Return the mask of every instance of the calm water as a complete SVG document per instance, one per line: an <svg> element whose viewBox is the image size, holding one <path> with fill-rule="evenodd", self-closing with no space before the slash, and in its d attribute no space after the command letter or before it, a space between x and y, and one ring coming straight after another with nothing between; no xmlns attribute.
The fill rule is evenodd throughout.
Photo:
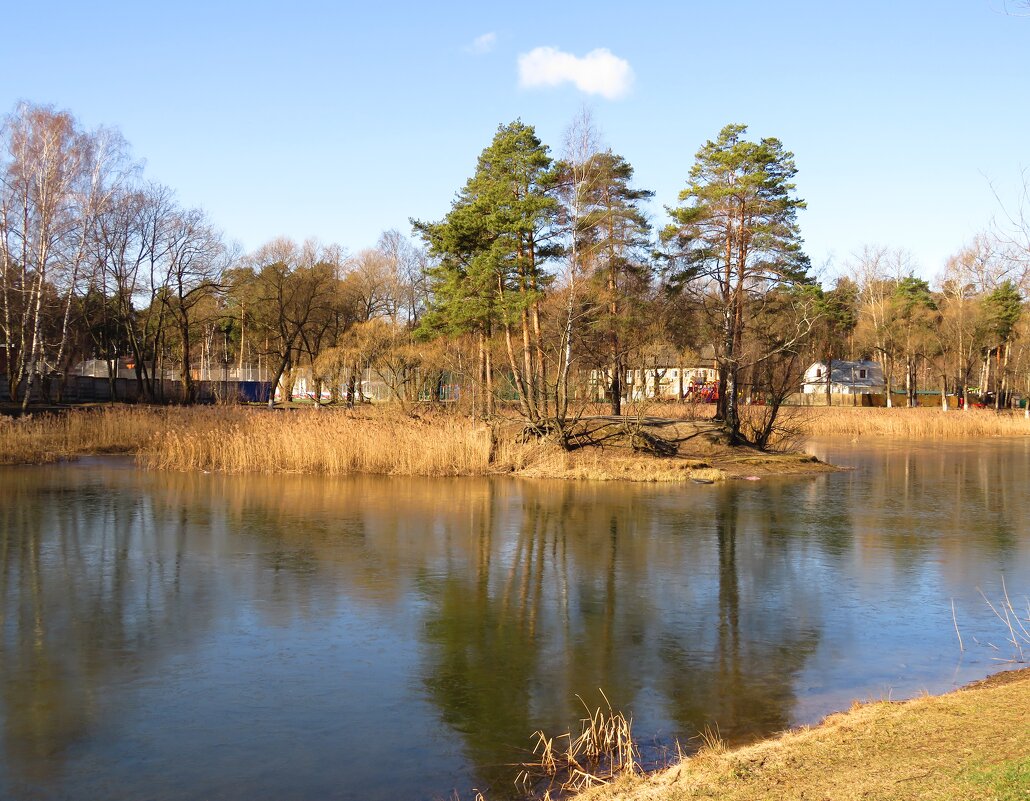
<svg viewBox="0 0 1030 801"><path fill-rule="evenodd" d="M659 747L716 725L724 738L740 741L814 719L853 700L941 691L1000 669L1013 652L977 588L997 600L1003 574L1013 596L1030 595L1030 442L989 442L942 447L813 445L819 456L856 469L835 475L675 488L494 480L264 478L144 473L122 460L88 460L60 467L0 469L0 797L16 799L444 799L478 786L492 799L505 796L533 730L564 731L581 715L577 694L596 705L602 687L615 706L633 714L636 734ZM952 598L967 650L960 654L952 620Z"/></svg>

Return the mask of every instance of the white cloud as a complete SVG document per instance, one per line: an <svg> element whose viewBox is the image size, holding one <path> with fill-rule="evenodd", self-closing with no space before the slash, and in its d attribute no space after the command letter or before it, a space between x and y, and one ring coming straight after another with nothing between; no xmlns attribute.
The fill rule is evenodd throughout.
<svg viewBox="0 0 1030 801"><path fill-rule="evenodd" d="M493 32L489 32L476 37L470 45L466 47L466 51L478 55L485 54L493 50L496 43L496 34Z"/></svg>
<svg viewBox="0 0 1030 801"><path fill-rule="evenodd" d="M550 47L539 47L518 56L519 85L524 88L557 86L567 82L573 83L579 90L589 94L597 94L609 99L617 99L628 94L634 77L632 69L626 60L618 57L605 48L598 48L581 57Z"/></svg>

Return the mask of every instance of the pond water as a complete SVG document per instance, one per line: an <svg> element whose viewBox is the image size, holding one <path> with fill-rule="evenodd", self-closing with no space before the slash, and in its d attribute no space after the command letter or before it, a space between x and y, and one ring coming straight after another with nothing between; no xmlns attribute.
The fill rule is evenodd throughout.
<svg viewBox="0 0 1030 801"><path fill-rule="evenodd" d="M735 743L805 723L857 700L942 691L1009 666L1015 651L979 591L1000 602L1003 578L1017 607L1030 591L1030 442L994 441L940 446L812 444L814 454L855 469L839 474L682 486L468 479L243 477L142 472L124 459L89 459L67 465L0 469L0 797L15 799L418 799L471 798L473 786L493 800L514 794L513 777L535 730L567 731L604 691L614 707L633 715L634 731L652 754L678 739L688 747L706 725ZM960 652L951 604L966 648Z"/></svg>

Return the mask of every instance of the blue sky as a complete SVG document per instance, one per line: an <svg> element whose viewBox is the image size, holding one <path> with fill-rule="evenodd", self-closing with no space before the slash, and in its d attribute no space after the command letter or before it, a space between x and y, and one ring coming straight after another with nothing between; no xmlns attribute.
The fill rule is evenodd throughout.
<svg viewBox="0 0 1030 801"><path fill-rule="evenodd" d="M174 188L184 204L203 206L226 235L250 250L278 235L337 242L353 251L371 245L386 228L410 232L407 218L436 219L444 214L498 125L521 117L557 152L567 125L584 103L590 107L607 144L635 165L638 185L657 192L650 211L657 228L683 186L697 149L729 122L745 123L753 137L776 136L797 156L799 194L810 204L800 223L813 263L842 271L849 256L866 243L906 248L927 277L1000 211L990 185L1014 206L1022 168L1030 167L1030 18L1003 14L1003 0L945 0L941 2L682 2L642 4L564 2L548 6L472 3L15 3L4 10L6 38L0 53L0 110L9 111L20 98L71 110L87 127L117 126L147 165L145 174ZM545 46L536 77L571 78L556 85L520 86L519 57Z"/></svg>

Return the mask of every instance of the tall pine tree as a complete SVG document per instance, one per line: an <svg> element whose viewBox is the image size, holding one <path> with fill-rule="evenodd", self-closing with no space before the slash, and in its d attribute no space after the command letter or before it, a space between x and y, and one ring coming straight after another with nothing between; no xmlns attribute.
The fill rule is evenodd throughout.
<svg viewBox="0 0 1030 801"><path fill-rule="evenodd" d="M421 328L428 330L433 326L451 331L476 331L480 340L480 369L489 394L493 384L489 342L496 330L502 334L509 368L523 415L535 424L548 416L547 376L540 303L548 278L543 265L558 252L554 228L559 205L549 190L553 182L552 160L532 127L517 120L499 128L490 146L479 156L476 171L458 195L445 219L436 223L413 222L439 263L430 273L432 307Z"/></svg>
<svg viewBox="0 0 1030 801"><path fill-rule="evenodd" d="M746 125L725 125L714 142L709 140L698 152L686 187L680 194L681 207L667 209L673 220L662 233L678 264L675 277L678 285L692 289L722 330L717 352L720 371L719 413L734 443L741 437L738 407L739 377L742 366L742 338L746 325L747 302L778 287L808 282L808 260L801 248L802 242L795 215L806 204L795 196L795 166L793 156L776 138L766 138L754 143L745 139Z"/></svg>
<svg viewBox="0 0 1030 801"><path fill-rule="evenodd" d="M633 290L645 288L651 277L650 264L646 253L650 240L650 226L638 203L653 197L653 192L632 187L633 168L625 159L609 151L594 154L585 165L586 180L582 181L580 194L583 211L574 234L577 238L577 248L594 280L598 302L593 321L594 328L604 341L610 385L608 389L612 415L620 415L628 344L635 321L631 313L634 298L641 294Z"/></svg>

